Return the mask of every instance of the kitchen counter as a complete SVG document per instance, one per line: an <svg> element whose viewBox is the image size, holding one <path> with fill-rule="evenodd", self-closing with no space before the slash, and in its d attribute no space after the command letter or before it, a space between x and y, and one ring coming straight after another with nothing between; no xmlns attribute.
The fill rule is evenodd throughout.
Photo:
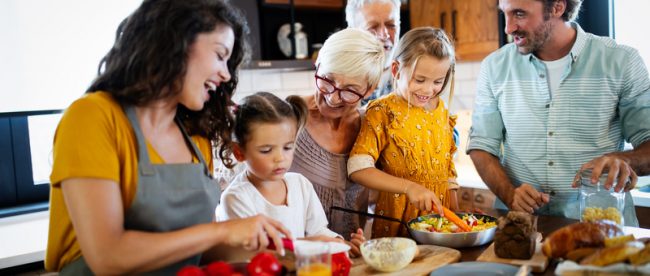
<svg viewBox="0 0 650 276"><path fill-rule="evenodd" d="M577 220L570 219L562 217L546 216L539 216L537 223L538 231L542 233L543 237L546 237L556 230L564 226L577 222ZM464 262L475 261L490 245L489 243L483 246L461 249L461 258L460 262ZM625 227L624 231L627 234L633 234L635 238L650 237L650 229L646 229L633 227ZM555 275L554 271L558 264L558 260L549 260L549 264L543 273L533 273L533 275ZM497 217L506 214L506 211L500 210L491 210L487 213Z"/></svg>
<svg viewBox="0 0 650 276"><path fill-rule="evenodd" d="M10 267L36 262L44 260L47 241L48 226L49 218L49 211L43 211L34 213L19 215L0 219L0 269Z"/></svg>

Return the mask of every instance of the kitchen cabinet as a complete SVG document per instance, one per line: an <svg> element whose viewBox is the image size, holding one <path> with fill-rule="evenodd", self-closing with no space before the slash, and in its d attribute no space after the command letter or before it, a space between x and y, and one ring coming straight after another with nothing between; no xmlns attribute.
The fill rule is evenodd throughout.
<svg viewBox="0 0 650 276"><path fill-rule="evenodd" d="M643 228L650 229L650 209L649 207L635 206L636 215L639 222L639 227Z"/></svg>
<svg viewBox="0 0 650 276"><path fill-rule="evenodd" d="M294 57L288 57L283 54L278 45L278 30L284 25L293 21L302 24L302 31L306 34L308 43L308 57L312 56L317 44L322 44L333 33L347 27L345 19L345 0L293 0L293 5L287 0L237 0L232 2L243 7L242 2L253 3L244 11L256 10L248 13L253 17L254 21L249 19L252 29L258 30L253 47L259 53L255 58L261 60L294 60ZM402 34L410 29L410 18L408 5L403 4L400 12Z"/></svg>
<svg viewBox="0 0 650 276"><path fill-rule="evenodd" d="M294 0L293 2L295 7L302 8L300 7L313 8L343 8L343 0ZM267 4L289 4L290 0L263 0Z"/></svg>
<svg viewBox="0 0 650 276"><path fill-rule="evenodd" d="M336 31L346 27L343 0L294 0L293 6L289 4L289 0L263 0L259 2L259 26L254 26L259 28L261 60L291 60L295 57L288 57L283 54L278 44L278 32L282 25L288 24L293 21L302 24L302 31L307 35L308 57L312 55L313 51L313 44L323 43L328 36ZM292 39L288 35L287 39Z"/></svg>
<svg viewBox="0 0 650 276"><path fill-rule="evenodd" d="M492 207L496 199L496 197L490 190L464 187L460 187L458 196L459 206L460 210L467 210L471 212L476 209L486 210L494 208Z"/></svg>
<svg viewBox="0 0 650 276"><path fill-rule="evenodd" d="M453 39L457 57L459 61L479 61L493 51L499 48L499 27L498 0L410 0L410 9L411 27L430 26L441 28L445 30L449 36Z"/></svg>

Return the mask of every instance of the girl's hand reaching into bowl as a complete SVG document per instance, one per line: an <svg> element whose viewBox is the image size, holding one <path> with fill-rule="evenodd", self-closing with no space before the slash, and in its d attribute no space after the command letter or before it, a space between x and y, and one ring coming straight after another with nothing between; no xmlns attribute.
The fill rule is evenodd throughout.
<svg viewBox="0 0 650 276"><path fill-rule="evenodd" d="M405 187L404 193L405 193L411 204L417 207L418 209L426 211L439 210L443 210L443 206L439 199L437 195L425 187L421 185L414 182L408 181Z"/></svg>
<svg viewBox="0 0 650 276"><path fill-rule="evenodd" d="M360 247L366 240L364 236L363 231L360 227L356 232L351 234L351 238L350 242L347 243L349 244L351 248L349 252L351 257L355 258L361 256Z"/></svg>

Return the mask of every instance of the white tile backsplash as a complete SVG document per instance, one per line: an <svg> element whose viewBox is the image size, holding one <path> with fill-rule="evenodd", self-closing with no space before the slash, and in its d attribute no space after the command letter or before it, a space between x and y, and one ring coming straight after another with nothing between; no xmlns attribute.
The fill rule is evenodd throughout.
<svg viewBox="0 0 650 276"><path fill-rule="evenodd" d="M472 109L476 91L476 81L480 67L480 62L465 62L461 63L458 63L456 67L456 79L454 97L451 108L452 113L461 110L468 109Z"/></svg>
<svg viewBox="0 0 650 276"><path fill-rule="evenodd" d="M461 95L454 97L454 100L453 100L451 109L452 113L456 113L457 111L464 110L470 110L473 108L474 102L474 95Z"/></svg>
<svg viewBox="0 0 650 276"><path fill-rule="evenodd" d="M473 76L472 69L473 71L472 64L470 63L457 63L455 67L455 77L456 81L470 80L474 78Z"/></svg>
<svg viewBox="0 0 650 276"><path fill-rule="evenodd" d="M310 70L304 71L289 71L281 69L277 70L265 69L259 70L240 70L240 81L236 92L233 98L236 103L246 96L259 91L264 91L273 93L283 99L290 95L308 95L314 93L315 86L314 84L314 71Z"/></svg>
<svg viewBox="0 0 650 276"><path fill-rule="evenodd" d="M283 72L280 74L282 83L282 89L302 90L310 88L310 82L314 82L313 71L289 71L287 72Z"/></svg>
<svg viewBox="0 0 650 276"><path fill-rule="evenodd" d="M476 81L472 79L473 80L457 80L456 82L455 91L455 95L460 95L464 96L469 95L474 95L476 92Z"/></svg>
<svg viewBox="0 0 650 276"><path fill-rule="evenodd" d="M481 62L472 62L472 73L473 79L477 79L479 75L480 70Z"/></svg>
<svg viewBox="0 0 650 276"><path fill-rule="evenodd" d="M239 81L237 86L236 93L243 92L241 93L246 93L252 91L253 89L252 85L253 81L252 80L252 76L254 71L250 70L241 70L239 73Z"/></svg>
<svg viewBox="0 0 650 276"><path fill-rule="evenodd" d="M274 70L252 70L252 91L271 91L278 90L282 89L282 85L281 72Z"/></svg>

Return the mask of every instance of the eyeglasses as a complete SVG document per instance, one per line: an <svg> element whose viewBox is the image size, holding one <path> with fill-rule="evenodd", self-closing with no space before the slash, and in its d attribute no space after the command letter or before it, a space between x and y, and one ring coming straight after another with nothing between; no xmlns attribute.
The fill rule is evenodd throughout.
<svg viewBox="0 0 650 276"><path fill-rule="evenodd" d="M364 95L352 90L348 89L343 89L336 87L333 81L324 77L318 76L318 68L317 66L315 77L316 82L316 86L319 90L321 92L328 95L334 93L338 91L339 92L338 96L343 102L348 104L352 104L356 103L362 99Z"/></svg>

